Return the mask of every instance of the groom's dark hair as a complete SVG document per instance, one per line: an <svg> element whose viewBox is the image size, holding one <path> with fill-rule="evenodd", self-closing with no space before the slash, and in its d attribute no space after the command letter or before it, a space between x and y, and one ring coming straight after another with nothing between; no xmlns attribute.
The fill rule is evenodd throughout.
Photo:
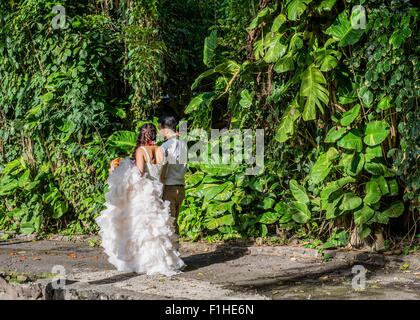
<svg viewBox="0 0 420 320"><path fill-rule="evenodd" d="M158 123L165 129L170 129L174 131L176 131L177 122L174 116L168 115L163 115L158 118Z"/></svg>

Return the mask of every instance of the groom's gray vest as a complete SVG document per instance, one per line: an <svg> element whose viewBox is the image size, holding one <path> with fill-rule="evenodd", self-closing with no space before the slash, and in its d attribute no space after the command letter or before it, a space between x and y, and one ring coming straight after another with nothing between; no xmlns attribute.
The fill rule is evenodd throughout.
<svg viewBox="0 0 420 320"><path fill-rule="evenodd" d="M185 142L181 140L176 137L171 137L162 144L161 146L164 150L167 163L166 168L164 185L185 185L185 178L184 178L186 170L186 155L185 157L187 151Z"/></svg>

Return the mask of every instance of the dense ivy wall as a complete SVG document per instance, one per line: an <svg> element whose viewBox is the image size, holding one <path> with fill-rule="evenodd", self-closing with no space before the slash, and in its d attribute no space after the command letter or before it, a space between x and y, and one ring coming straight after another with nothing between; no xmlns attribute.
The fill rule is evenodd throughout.
<svg viewBox="0 0 420 320"><path fill-rule="evenodd" d="M0 228L24 233L60 231L69 233L96 232L94 218L102 208L109 162L115 156L131 153L136 130L144 121L164 112L173 112L188 120L189 128L265 128L265 172L258 176L246 176L244 166L217 167L209 165L190 165L188 189L180 220L181 235L192 239L205 238L210 240L277 235L281 239L322 239L325 247L374 241L383 233L391 239L414 239L418 231L419 172L418 53L418 10L407 1L397 0L346 1L330 0L183 0L147 0L116 1L106 0L60 1L66 9L66 28L54 29L52 7L58 4L46 0L0 1ZM354 5L363 5L363 11L353 9Z"/></svg>

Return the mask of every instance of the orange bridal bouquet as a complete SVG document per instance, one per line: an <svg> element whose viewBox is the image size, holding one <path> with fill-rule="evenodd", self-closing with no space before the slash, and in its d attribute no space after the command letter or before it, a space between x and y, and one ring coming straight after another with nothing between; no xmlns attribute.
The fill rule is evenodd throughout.
<svg viewBox="0 0 420 320"><path fill-rule="evenodd" d="M117 158L111 161L110 170L111 173L119 166L122 159L123 158Z"/></svg>

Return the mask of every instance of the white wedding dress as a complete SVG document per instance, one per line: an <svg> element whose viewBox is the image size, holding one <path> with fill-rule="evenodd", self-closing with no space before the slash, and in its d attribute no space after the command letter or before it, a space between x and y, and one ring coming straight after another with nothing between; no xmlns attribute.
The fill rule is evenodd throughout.
<svg viewBox="0 0 420 320"><path fill-rule="evenodd" d="M163 164L152 164L146 151L147 159L145 167L145 175L141 176L140 172L132 159L128 158L123 159L120 164L110 175L108 180L109 190L106 195L106 208L96 220L100 228L100 234L104 251L109 257L108 261L120 271L143 273L150 275L159 273L168 276L179 273L184 264L177 250L174 245L177 237L173 229L173 218L169 212L169 202L162 200L163 185L159 180Z"/></svg>

